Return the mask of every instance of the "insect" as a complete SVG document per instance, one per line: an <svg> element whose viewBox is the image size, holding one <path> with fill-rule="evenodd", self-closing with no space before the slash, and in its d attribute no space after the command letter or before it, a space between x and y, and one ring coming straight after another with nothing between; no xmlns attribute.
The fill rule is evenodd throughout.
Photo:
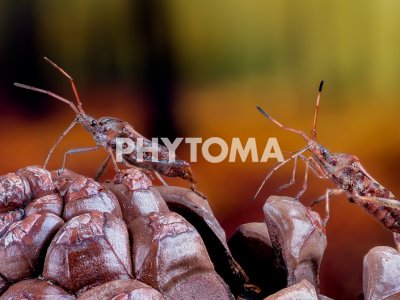
<svg viewBox="0 0 400 300"><path fill-rule="evenodd" d="M325 227L329 218L329 200L332 195L344 193L350 201L356 203L377 219L381 224L393 232L396 245L400 252L400 202L388 189L384 187L367 172L356 156L350 154L338 153L332 153L326 148L318 143L316 127L322 89L323 85L323 81L321 81L318 92L314 113L313 125L311 132L311 139L305 132L287 127L275 119L258 106L256 107L262 114L276 125L283 129L299 135L306 141L307 145L270 170L258 190L254 198L255 199L260 192L265 183L275 171L290 161L294 161L293 173L290 182L280 187L279 191L294 184L297 160L299 158L305 162L305 172L303 186L296 198L299 199L303 194L307 188L307 181L309 168L321 179L330 179L336 187L327 189L324 195L312 203L312 205L325 200L325 216L323 222ZM308 158L303 155L307 150L311 154Z"/></svg>
<svg viewBox="0 0 400 300"><path fill-rule="evenodd" d="M51 156L58 145L61 141L76 124L81 124L92 136L96 143L95 147L85 147L72 149L65 152L63 163L61 170L64 170L67 157L72 154L95 151L103 147L108 153L107 158L102 165L96 177L100 177L111 159L117 173L121 174L114 155L116 150L116 138L129 138L135 143L139 138L143 140L143 147L150 147L152 142L133 129L130 124L122 120L111 117L103 117L96 119L85 113L73 79L68 73L49 59L45 57L44 59L70 80L71 86L74 93L77 104L50 91L18 83L14 83L15 86L26 89L45 94L65 103L71 108L76 115L76 117L73 121L58 138L48 154L43 167L46 168ZM192 190L195 191L195 186L196 182L193 176L189 162L182 160L169 161L169 155L168 148L157 143L158 161L152 161L151 153L144 153L143 161L137 161L137 149L131 153L123 155L123 163L130 167L135 166L154 173L164 185L167 185L160 174L167 177L179 177L190 182Z"/></svg>

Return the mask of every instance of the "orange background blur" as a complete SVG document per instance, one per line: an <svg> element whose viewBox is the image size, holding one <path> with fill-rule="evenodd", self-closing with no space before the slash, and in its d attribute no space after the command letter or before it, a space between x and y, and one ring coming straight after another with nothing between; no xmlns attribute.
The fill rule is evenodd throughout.
<svg viewBox="0 0 400 300"><path fill-rule="evenodd" d="M86 111L94 117L108 115L125 119L147 137L221 137L225 139L256 137L260 153L269 137L277 137L283 151L293 151L305 145L301 139L276 127L257 112L254 105L259 104L277 119L291 127L306 130L310 130L317 87L321 78L326 81L319 118L318 135L320 142L332 151L356 154L368 171L395 194L400 195L398 180L400 173L400 130L398 124L400 85L400 4L396 1L275 1L187 1L179 0L159 1L97 0L77 1L0 1L0 173L10 172L27 165L42 164L48 151L57 137L73 119L73 114L67 106L48 97L12 87L14 80L51 90L72 99L73 95L67 80L42 60L43 55L51 58L75 78ZM332 200L330 221L327 228L328 244L321 271L321 289L323 294L338 299L355 299L362 291L362 259L370 248L379 245L392 245L391 234L376 221L343 197ZM285 166L273 176L256 202L250 201L272 163L243 162L214 164L200 160L193 168L199 183L198 188L209 197L210 204L229 236L240 223L263 220L262 207L265 198L290 179L292 166ZM78 126L61 144L50 163L51 168L59 168L65 150L75 147L94 145L93 139ZM106 153L100 152L73 156L66 167L93 177ZM301 200L308 204L332 185L310 175L309 189ZM294 196L301 187L304 165L299 163L296 186L283 193ZM177 154L182 158L189 159L189 147L183 145ZM188 185L180 180L167 180L172 184Z"/></svg>

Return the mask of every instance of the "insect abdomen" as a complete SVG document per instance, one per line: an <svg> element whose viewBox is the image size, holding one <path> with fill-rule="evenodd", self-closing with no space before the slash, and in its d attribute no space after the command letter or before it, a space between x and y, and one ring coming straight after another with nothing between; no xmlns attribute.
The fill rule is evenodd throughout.
<svg viewBox="0 0 400 300"><path fill-rule="evenodd" d="M357 204L364 208L367 212L377 219L381 224L393 232L400 233L400 210L398 209L371 202L372 201L365 200L358 198L353 198Z"/></svg>

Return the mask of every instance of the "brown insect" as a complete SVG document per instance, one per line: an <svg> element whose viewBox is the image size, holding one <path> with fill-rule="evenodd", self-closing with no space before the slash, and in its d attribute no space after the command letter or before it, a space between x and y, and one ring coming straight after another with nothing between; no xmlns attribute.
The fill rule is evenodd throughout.
<svg viewBox="0 0 400 300"><path fill-rule="evenodd" d="M381 224L393 232L396 245L400 252L400 202L393 194L374 179L364 168L357 157L351 154L333 153L317 142L316 127L321 93L323 85L323 80L320 84L314 114L313 126L311 132L311 138L306 135L305 132L287 127L283 125L272 117L257 105L257 108L261 113L275 124L281 128L299 135L307 142L307 146L297 151L291 156L273 168L266 176L254 198L256 198L265 183L275 171L290 161L294 160L294 167L291 181L278 189L280 190L294 184L295 178L297 157L304 161L306 166L304 180L302 190L296 195L298 200L307 188L308 172L310 168L320 179L328 179L332 181L336 187L327 189L324 195L311 204L313 205L321 201L325 200L325 208L324 227L329 219L329 197L333 195L344 193L350 201L356 203L377 219ZM312 156L306 157L302 154L308 150Z"/></svg>
<svg viewBox="0 0 400 300"><path fill-rule="evenodd" d="M139 138L143 140L143 147L150 147L152 142L133 129L130 124L122 120L111 117L103 117L96 119L85 113L73 79L70 75L52 61L45 57L44 59L65 76L69 79L76 99L77 105L70 101L50 91L18 83L14 83L15 86L45 94L50 96L69 105L76 115L75 119L59 137L49 152L44 164L45 169L52 154L57 146L61 141L74 126L79 123L92 135L97 145L93 147L85 147L68 150L64 155L63 164L61 170L64 170L67 157L72 154L93 151L103 148L108 152L107 158L102 165L96 177L99 178L104 171L111 157L115 170L120 173L115 157L116 145L116 138L129 138L136 143ZM153 171L161 182L165 185L167 185L160 175L168 177L179 177L189 181L191 184L191 188L195 191L195 182L189 163L183 160L170 161L168 148L157 143L158 161L152 161L151 153L144 153L143 161L137 161L137 148L130 154L123 154L123 163L129 167L136 166L149 171Z"/></svg>

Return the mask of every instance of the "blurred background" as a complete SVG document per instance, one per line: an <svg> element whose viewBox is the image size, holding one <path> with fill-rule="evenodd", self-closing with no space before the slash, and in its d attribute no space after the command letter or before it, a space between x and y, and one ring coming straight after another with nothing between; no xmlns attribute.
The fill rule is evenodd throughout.
<svg viewBox="0 0 400 300"><path fill-rule="evenodd" d="M74 118L73 112L64 104L46 96L13 87L15 81L46 88L73 100L73 95L68 80L42 60L43 55L49 57L73 76L77 84L86 112L95 117L109 115L125 119L146 137L222 137L228 141L239 136L243 141L256 136L260 153L269 137L277 137L283 151L293 151L305 145L297 136L278 129L255 110L257 103L285 125L308 131L311 127L314 103L319 82L323 78L326 83L321 102L318 129L319 141L332 151L356 154L368 171L395 194L400 195L398 180L400 173L400 130L398 124L400 85L400 3L396 1L325 1L310 0L302 1L224 1L174 0L164 1L92 0L80 1L22 0L24 1L0 1L0 173L10 172L27 165L42 164L48 151L58 136ZM372 246L383 245L393 246L390 233L371 217L342 197L335 197L331 203L331 218L327 228L328 246L322 265L321 292L336 299L356 299L362 292L362 258ZM276 172L255 202L250 201L273 162L261 163L244 162L212 164L201 160L192 165L201 191L207 195L217 217L230 236L240 223L263 220L262 207L267 196L290 179L292 168L288 165ZM92 138L78 126L63 141L50 162L51 169L60 167L64 151L71 148L94 145ZM92 177L106 154L100 151L69 158L67 167ZM310 175L309 189L301 201L308 204L332 185ZM296 186L282 193L294 196L301 187L305 167L299 163ZM178 156L189 160L189 146L179 147ZM186 181L166 179L169 183L187 186ZM322 206L315 208L323 214ZM106 177L113 176L110 169Z"/></svg>

